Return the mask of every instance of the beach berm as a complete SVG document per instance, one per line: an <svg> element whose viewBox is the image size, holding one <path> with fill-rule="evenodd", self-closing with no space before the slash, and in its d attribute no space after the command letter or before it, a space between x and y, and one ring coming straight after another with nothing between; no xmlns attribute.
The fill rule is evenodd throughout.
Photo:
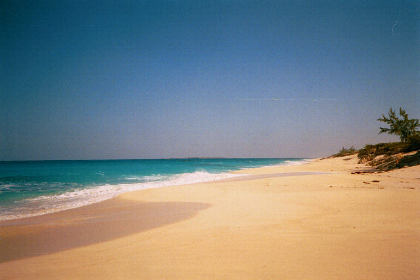
<svg viewBox="0 0 420 280"><path fill-rule="evenodd" d="M354 174L366 167L358 163L355 155L342 158L317 159L305 164L290 166L276 166L236 171L250 176L222 181L143 190L121 194L117 198L75 209L34 217L0 222L0 279L353 279L417 279L420 272L420 165L379 173Z"/></svg>

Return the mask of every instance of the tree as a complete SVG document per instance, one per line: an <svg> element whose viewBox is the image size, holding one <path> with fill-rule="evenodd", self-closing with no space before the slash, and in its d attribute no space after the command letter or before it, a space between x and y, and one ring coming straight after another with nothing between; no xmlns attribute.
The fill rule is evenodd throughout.
<svg viewBox="0 0 420 280"><path fill-rule="evenodd" d="M420 126L418 119L408 119L408 115L405 110L400 107L399 112L400 117L399 118L391 107L388 113L388 118L383 113L381 118L379 118L378 121L384 122L390 126L389 128L380 127L380 132L378 133L383 133L394 134L399 136L402 142L407 142L410 136L417 134L416 128Z"/></svg>

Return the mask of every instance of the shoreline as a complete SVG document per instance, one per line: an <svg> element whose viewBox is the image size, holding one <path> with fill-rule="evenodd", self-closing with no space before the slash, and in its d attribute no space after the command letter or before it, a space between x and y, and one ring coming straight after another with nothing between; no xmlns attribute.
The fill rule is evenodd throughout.
<svg viewBox="0 0 420 280"><path fill-rule="evenodd" d="M106 201L45 215L0 222L0 278L15 279L55 279L62 275L74 279L121 278L130 279L204 279L280 279L413 279L420 274L420 189L419 166L411 167L378 174L351 174L352 170L363 168L353 157L331 159L316 159L304 165L272 166L234 171L233 174L251 174L234 180L209 182L128 192Z"/></svg>
<svg viewBox="0 0 420 280"><path fill-rule="evenodd" d="M170 175L164 180L158 181L127 183L109 184L101 185L73 190L58 194L46 195L44 199L56 199L66 195L71 197L76 193L80 192L82 196L86 196L85 201L79 201L75 204L72 202L64 202L63 204L41 210L35 210L31 213L28 213L16 215L11 214L3 216L0 216L0 222L10 221L14 220L40 216L78 208L106 201L117 197L123 193L155 188L170 187L201 183L209 183L228 180L235 180L235 176L240 176L244 178L245 174L235 172L246 170L251 170L257 168L291 165L298 165L307 163L310 159L305 159L295 158L296 161L290 161L291 158L284 158L284 162L280 164L276 164L250 168L240 168L236 170L230 170L217 173L211 173L207 171L197 171L189 173L182 173ZM200 179L194 178L189 178L192 182L182 182L182 177L187 176L194 175L202 172L207 176ZM98 196L90 197L91 195L95 195L101 187L105 189L101 191L103 196ZM45 196L41 196L37 197L31 198L25 200L32 201L37 201ZM125 190L117 190L119 187Z"/></svg>

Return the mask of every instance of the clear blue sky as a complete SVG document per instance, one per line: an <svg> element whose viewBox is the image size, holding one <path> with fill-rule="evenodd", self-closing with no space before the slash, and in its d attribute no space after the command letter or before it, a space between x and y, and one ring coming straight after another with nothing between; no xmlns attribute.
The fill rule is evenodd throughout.
<svg viewBox="0 0 420 280"><path fill-rule="evenodd" d="M152 158L206 156L245 157L312 157L328 155L346 146L397 140L392 136L379 135L377 118L391 107L404 106L411 117L419 118L419 20L420 10L418 1L109 1L14 1L2 0L0 6L0 160L54 159Z"/></svg>

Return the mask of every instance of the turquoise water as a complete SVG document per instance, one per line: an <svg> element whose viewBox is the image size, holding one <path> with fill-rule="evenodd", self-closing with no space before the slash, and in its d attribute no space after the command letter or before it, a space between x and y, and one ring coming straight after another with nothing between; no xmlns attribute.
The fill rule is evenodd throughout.
<svg viewBox="0 0 420 280"><path fill-rule="evenodd" d="M82 206L111 198L120 193L134 190L217 180L237 176L227 172L239 169L300 162L304 159L276 158L207 159L206 159L195 158L191 159L161 159L139 160L94 160L72 161L36 161L0 162L0 220L11 219L42 214Z"/></svg>

